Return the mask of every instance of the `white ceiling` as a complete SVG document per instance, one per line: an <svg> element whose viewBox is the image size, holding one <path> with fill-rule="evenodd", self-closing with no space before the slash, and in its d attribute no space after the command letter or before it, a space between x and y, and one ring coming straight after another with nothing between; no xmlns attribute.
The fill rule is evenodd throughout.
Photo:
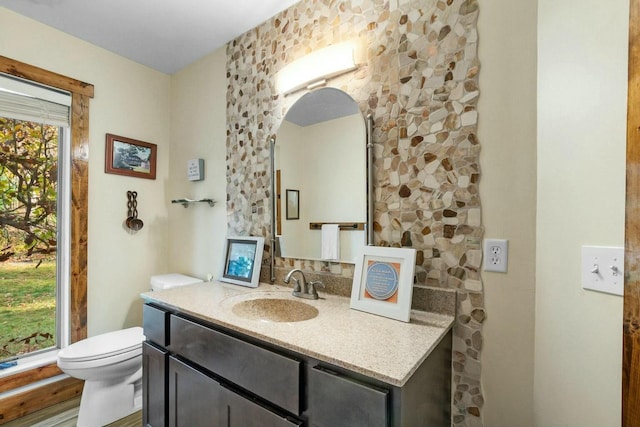
<svg viewBox="0 0 640 427"><path fill-rule="evenodd" d="M0 0L0 6L9 9L159 71L171 74L207 55L229 41L262 23L281 11L298 2L300 0Z"/></svg>

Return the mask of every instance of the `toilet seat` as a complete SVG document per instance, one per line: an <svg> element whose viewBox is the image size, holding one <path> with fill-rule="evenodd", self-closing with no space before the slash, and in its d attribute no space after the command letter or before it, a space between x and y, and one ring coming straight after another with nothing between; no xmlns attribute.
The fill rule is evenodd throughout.
<svg viewBox="0 0 640 427"><path fill-rule="evenodd" d="M145 339L142 327L135 327L107 333L85 339L62 349L58 354L58 360L64 363L85 362L89 362L101 359L113 358L125 360L130 357L134 357L141 349L142 343Z"/></svg>

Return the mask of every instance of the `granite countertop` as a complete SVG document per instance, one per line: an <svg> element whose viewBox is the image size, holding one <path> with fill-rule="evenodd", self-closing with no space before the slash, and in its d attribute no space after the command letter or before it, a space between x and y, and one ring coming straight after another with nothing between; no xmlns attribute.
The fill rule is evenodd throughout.
<svg viewBox="0 0 640 427"><path fill-rule="evenodd" d="M320 300L306 300L291 296L291 288L261 283L258 288L250 288L217 282L205 282L198 284L141 294L147 302L154 302L218 325L328 363L348 369L399 387L403 386L450 329L454 320L452 316L412 310L410 323L399 321L351 309L349 298L320 293ZM317 308L319 313L312 319L295 322L273 322L262 320L252 320L235 314L231 308L238 302L262 297L289 299L305 303Z"/></svg>

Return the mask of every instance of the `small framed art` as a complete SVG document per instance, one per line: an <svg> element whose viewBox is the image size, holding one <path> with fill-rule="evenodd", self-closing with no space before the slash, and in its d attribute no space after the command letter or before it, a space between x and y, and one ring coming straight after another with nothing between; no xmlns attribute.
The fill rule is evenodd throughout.
<svg viewBox="0 0 640 427"><path fill-rule="evenodd" d="M264 237L243 236L245 237L227 237L224 252L224 260L223 273L219 281L250 287L258 287L264 244Z"/></svg>
<svg viewBox="0 0 640 427"><path fill-rule="evenodd" d="M105 157L105 173L115 174L150 179L156 179L157 145L111 134L106 134Z"/></svg>
<svg viewBox="0 0 640 427"><path fill-rule="evenodd" d="M356 261L351 297L350 308L406 322L410 321L410 316L416 253L415 249L409 248L394 248L370 246L365 246Z"/></svg>
<svg viewBox="0 0 640 427"><path fill-rule="evenodd" d="M299 203L299 190L286 189L286 220L296 220L300 218Z"/></svg>

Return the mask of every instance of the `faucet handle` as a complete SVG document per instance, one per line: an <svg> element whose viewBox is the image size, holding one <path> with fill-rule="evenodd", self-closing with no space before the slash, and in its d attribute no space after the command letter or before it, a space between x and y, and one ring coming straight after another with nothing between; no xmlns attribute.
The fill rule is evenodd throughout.
<svg viewBox="0 0 640 427"><path fill-rule="evenodd" d="M325 286L323 282L321 281L312 281L308 283L309 289L309 294L314 295L317 299L318 294L317 293L316 286L321 286L319 287L325 288Z"/></svg>
<svg viewBox="0 0 640 427"><path fill-rule="evenodd" d="M294 292L299 292L302 290L300 284L299 280L297 278L293 277L290 278L293 280L294 284L293 288Z"/></svg>

